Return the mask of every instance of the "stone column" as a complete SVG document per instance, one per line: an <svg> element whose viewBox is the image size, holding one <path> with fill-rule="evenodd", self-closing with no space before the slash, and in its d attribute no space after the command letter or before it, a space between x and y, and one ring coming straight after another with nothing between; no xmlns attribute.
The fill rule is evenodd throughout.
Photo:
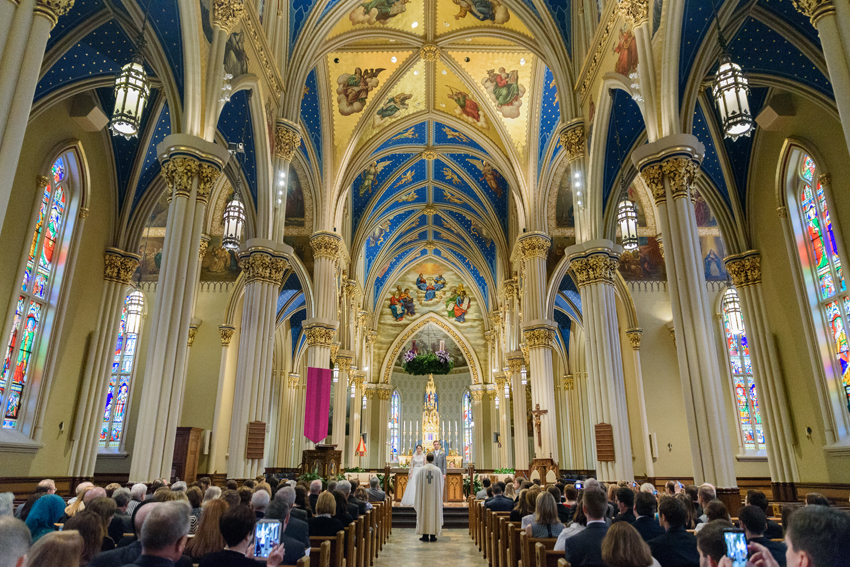
<svg viewBox="0 0 850 567"><path fill-rule="evenodd" d="M774 343L769 329L761 281L760 253L754 249L744 253L727 257L724 262L739 296L746 329L746 335L753 367L753 376L757 390L774 497L777 501L797 501L795 483L800 481L794 451L797 442L794 435L787 397Z"/></svg>
<svg viewBox="0 0 850 567"><path fill-rule="evenodd" d="M483 455L484 455L483 446L484 411L485 399L487 393L484 385L474 385L470 387L470 392L472 400L472 413L474 425L472 429L472 447L470 453L470 463L474 463L477 468L484 468ZM464 424L459 424L463 428Z"/></svg>
<svg viewBox="0 0 850 567"><path fill-rule="evenodd" d="M59 17L67 13L74 6L74 0L20 0L9 6L6 0L0 13L0 84L0 172L4 172L0 179L0 229L2 229L19 159L48 38Z"/></svg>
<svg viewBox="0 0 850 567"><path fill-rule="evenodd" d="M649 140L653 140L657 138L658 121L656 116L657 108L657 95L655 91L655 79L654 54L652 46L652 28L648 14L649 0L619 0L619 14L631 24L635 35L639 63L637 70L639 81L639 96L643 99Z"/></svg>
<svg viewBox="0 0 850 567"><path fill-rule="evenodd" d="M511 452L510 450L512 442L511 425L511 398L505 395L505 386L510 392L510 384L509 373L503 372L498 372L495 377L496 385L500 399L498 430L500 434L500 443L501 447L495 447L493 451L498 450L500 454L501 467L506 468L511 466Z"/></svg>
<svg viewBox="0 0 850 567"><path fill-rule="evenodd" d="M712 323L707 295L695 216L690 194L705 148L693 135L675 134L638 148L631 157L652 193L656 204L658 221L665 243L665 255L676 339L678 360L690 440L695 484L710 483L718 487L718 497L726 503L731 515L735 515L740 504L737 487L717 353L714 347Z"/></svg>
<svg viewBox="0 0 850 567"><path fill-rule="evenodd" d="M314 271L315 317L305 321L304 327L307 333L309 347L308 354L308 367L328 368L331 355L330 347L339 326L337 276L339 254L342 242L338 234L325 231L313 233L310 241L314 255ZM310 344L311 333L315 341Z"/></svg>
<svg viewBox="0 0 850 567"><path fill-rule="evenodd" d="M299 406L299 397L301 376L297 373L287 373L286 386L283 397L284 417L281 421L281 435L283 450L283 461L286 467L295 467L300 460L296 452L296 440L303 436L303 428L298 429L298 420L304 409Z"/></svg>
<svg viewBox="0 0 850 567"><path fill-rule="evenodd" d="M210 192L230 154L222 146L185 134L168 135L157 147L164 177L171 197L166 224L166 231L155 307L153 313L136 436L129 478L131 482L148 482L156 478L170 477L175 435L182 403L185 375L186 339L191 318L199 272L198 249Z"/></svg>
<svg viewBox="0 0 850 567"><path fill-rule="evenodd" d="M559 135L562 145L567 153L569 166L569 173L573 187L573 202L575 214L575 228L577 241L581 242L592 239L598 232L596 218L602 219L602 210L597 210L601 205L601 199L596 203L588 199L586 181L587 177L586 136L583 121L579 118L566 125Z"/></svg>
<svg viewBox="0 0 850 567"><path fill-rule="evenodd" d="M228 358L230 351L229 347L236 327L229 325L219 325L221 348L220 370L218 380L216 400L210 445L209 466L209 472L214 473L218 467L217 461L219 456L218 445L225 435L223 430L222 413L224 404L231 402L233 389L233 380L227 385L227 376Z"/></svg>
<svg viewBox="0 0 850 567"><path fill-rule="evenodd" d="M637 392L637 399L641 423L641 432L643 440L642 445L646 466L646 476L651 478L655 477L654 464L652 457L645 399L645 393L643 385L640 355L640 347L642 336L642 329L638 328L631 328L626 331L632 349L635 372L635 377Z"/></svg>
<svg viewBox="0 0 850 567"><path fill-rule="evenodd" d="M371 468L378 467L378 458L375 456L380 454L375 441L376 430L373 426L373 421L372 417L377 391L372 384L366 383L364 386L364 394L366 398L366 408L362 410L361 425L361 432L366 435L366 440L367 454L364 460L362 457L360 460L362 468Z"/></svg>
<svg viewBox="0 0 850 567"><path fill-rule="evenodd" d="M351 400L351 418L348 447L349 451L349 467L354 468L360 466L361 459L355 452L361 438L361 428L363 407L362 400L364 393L365 372L361 370L353 371L350 382L354 387L354 396Z"/></svg>
<svg viewBox="0 0 850 567"><path fill-rule="evenodd" d="M827 67L847 146L850 151L850 5L844 0L791 0L797 10L808 17L818 33Z"/></svg>
<svg viewBox="0 0 850 567"><path fill-rule="evenodd" d="M502 468L499 448L493 441L493 433L499 431L499 421L500 419L499 410L496 406L497 395L500 402L500 408L502 395L497 394L495 383L486 384L487 388L486 406L490 417L489 428L486 432L481 431L482 441L482 446L481 459L483 459L484 451L488 445L490 448L490 458L489 463L484 463L493 469Z"/></svg>
<svg viewBox="0 0 850 567"><path fill-rule="evenodd" d="M94 473L104 412L121 317L130 281L139 264L139 255L107 247L104 256L104 282L96 327L90 345L77 407L75 425L72 435L71 459L68 475L74 477L92 477Z"/></svg>
<svg viewBox="0 0 850 567"><path fill-rule="evenodd" d="M556 383L556 400L558 408L558 426L561 436L561 445L562 449L561 458L559 465L560 470L572 470L576 469L572 441L573 431L570 426L571 409L569 403L569 391L573 385L572 383L573 379L571 375L565 375Z"/></svg>
<svg viewBox="0 0 850 567"><path fill-rule="evenodd" d="M526 386L522 384L521 370L524 363L524 359L520 351L513 351L508 354L508 366L513 395L513 414L515 430L514 448L515 446L514 466L516 470L526 472L529 468L527 425Z"/></svg>
<svg viewBox="0 0 850 567"><path fill-rule="evenodd" d="M274 218L272 223L273 229L273 239L283 243L286 212L286 200L289 183L292 173L289 166L301 142L300 127L293 122L278 117L275 128L274 153L274 165L276 173L273 185L273 209Z"/></svg>
<svg viewBox="0 0 850 567"><path fill-rule="evenodd" d="M570 259L570 267L578 284L584 312L585 330L587 334L586 350L589 379L589 404L591 421L595 427L611 425L614 447L614 460L599 461L597 454L596 464L598 477L605 480L633 479L633 468L623 370L622 365L614 283L621 247L608 240L594 240L570 247L565 252Z"/></svg>
<svg viewBox="0 0 850 567"><path fill-rule="evenodd" d="M390 462L388 440L388 433L389 429L388 425L390 417L389 413L392 390L388 385L380 385L377 390L379 398L378 421L378 445L377 454L382 456L378 460L377 467L382 468L386 463Z"/></svg>
<svg viewBox="0 0 850 567"><path fill-rule="evenodd" d="M273 347L277 302L283 274L289 265L284 256L284 246L268 240L252 239L246 243L247 250L240 254L239 262L246 279L233 407L231 418L228 468L228 478L253 478L265 469L265 459L249 459L246 454L249 423L260 422L265 425L267 434L269 421Z"/></svg>
<svg viewBox="0 0 850 567"><path fill-rule="evenodd" d="M353 352L340 350L336 357L336 364L338 371L338 382L332 385L334 392L332 427L332 441L342 453L341 458L342 463L348 462L347 458L349 451L346 445L347 405L350 394L349 381L352 375Z"/></svg>

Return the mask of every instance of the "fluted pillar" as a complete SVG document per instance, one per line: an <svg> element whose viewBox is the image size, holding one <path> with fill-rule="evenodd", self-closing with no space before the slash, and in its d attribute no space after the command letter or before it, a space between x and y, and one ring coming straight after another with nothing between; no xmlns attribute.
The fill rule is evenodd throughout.
<svg viewBox="0 0 850 567"><path fill-rule="evenodd" d="M754 249L744 253L727 257L724 262L740 298L753 370L753 376L758 394L771 480L774 488L774 498L781 501L793 501L797 500L795 483L800 481L793 448L797 445L791 423L788 401L775 347L768 324L761 279L760 253Z"/></svg>
<svg viewBox="0 0 850 567"><path fill-rule="evenodd" d="M819 36L837 108L844 133L848 151L850 151L850 4L845 0L792 0L792 3L798 11L809 17Z"/></svg>
<svg viewBox="0 0 850 567"><path fill-rule="evenodd" d="M474 463L477 468L484 468L483 453L484 404L486 403L487 394L485 385L471 385L470 390L472 405L472 415L474 425L472 431L472 446L470 452L469 462ZM463 428L464 424L459 424Z"/></svg>
<svg viewBox="0 0 850 567"><path fill-rule="evenodd" d="M562 470L571 470L576 469L572 443L573 432L569 425L571 410L569 403L568 391L568 380L571 389L573 379L571 375L563 375L556 383L555 389L556 395L556 402L558 409L558 427L561 437L561 459L558 466Z"/></svg>
<svg viewBox="0 0 850 567"><path fill-rule="evenodd" d="M58 21L59 17L67 13L74 5L74 0L21 0L11 3L5 0L0 11L0 173L0 230L2 228L15 176L37 83L39 78L46 45L50 32Z"/></svg>
<svg viewBox="0 0 850 567"><path fill-rule="evenodd" d="M184 390L188 330L191 319L200 267L198 253L206 208L211 190L230 154L222 146L185 134L168 135L157 148L170 197L160 274L149 342L136 436L129 478L133 482L149 481L159 477L170 477L174 443Z"/></svg>
<svg viewBox="0 0 850 567"><path fill-rule="evenodd" d="M338 381L332 385L334 393L333 404L332 433L332 443L337 445L337 449L341 451L341 462L346 464L349 452L346 441L347 407L350 389L349 382L352 377L353 352L340 350L336 357L336 364L338 371Z"/></svg>
<svg viewBox="0 0 850 567"><path fill-rule="evenodd" d="M275 326L277 301L283 274L289 264L284 256L284 246L268 240L251 239L246 244L247 251L241 253L239 260L246 279L238 360L231 421L228 466L228 478L252 478L265 469L265 458L248 458L246 454L249 423L263 422L268 432L272 370L273 338Z"/></svg>
<svg viewBox="0 0 850 567"><path fill-rule="evenodd" d="M286 213L286 200L291 177L290 164L301 143L300 125L278 117L275 127L274 156L273 160L276 173L273 185L274 198L273 207L274 220L272 224L274 228L274 240L283 242Z"/></svg>
<svg viewBox="0 0 850 567"><path fill-rule="evenodd" d="M228 39L234 28L238 26L245 12L242 0L217 0L212 3L212 35L206 60L222 62L224 58ZM203 104L190 105L194 107L191 112L193 116L189 118L189 129L193 129L195 119L200 120L202 109L215 109L220 108L222 104L219 100L224 79L224 70L222 66L209 65L206 75L203 94L195 94L199 104L203 96ZM203 137L208 140L214 139L219 113L207 111L204 115L204 120L202 129Z"/></svg>
<svg viewBox="0 0 850 567"><path fill-rule="evenodd" d="M361 428L363 407L362 400L364 393L365 372L361 370L352 371L350 382L354 389L354 396L351 400L351 413L348 445L349 463L349 467L355 468L360 466L361 458L356 455L356 450L361 438Z"/></svg>
<svg viewBox="0 0 850 567"><path fill-rule="evenodd" d="M665 243L665 257L672 308L680 375L690 440L695 484L707 482L715 485L721 498L734 516L740 502L737 487L717 353L714 347L712 326L694 210L690 194L705 147L692 135L676 134L638 148L632 155L632 159L654 197L658 221Z"/></svg>
<svg viewBox="0 0 850 567"><path fill-rule="evenodd" d="M620 0L618 4L620 15L631 24L635 37L639 64L636 69L640 81L635 93L643 99L646 116L647 134L650 141L657 138L658 123L656 113L659 107L656 89L656 80L652 42L652 24L648 15L648 9L650 4L649 0Z"/></svg>
<svg viewBox="0 0 850 567"><path fill-rule="evenodd" d="M526 386L522 384L521 372L524 361L521 351L514 351L508 354L508 364L513 395L513 415L515 430L514 448L515 446L514 466L517 471L527 471L529 467L529 455L527 427Z"/></svg>
<svg viewBox="0 0 850 567"><path fill-rule="evenodd" d="M598 204L588 198L586 181L587 177L586 134L582 119L578 118L572 121L563 128L559 135L561 143L565 150L568 157L570 181L572 185L576 238L578 242L589 240L597 233L597 218L602 219L602 211L594 211L594 207L599 207L601 203L601 198Z"/></svg>
<svg viewBox="0 0 850 567"><path fill-rule="evenodd" d="M501 468L505 468L510 467L512 462L511 457L512 436L511 429L511 401L510 396L505 394L506 387L510 392L510 383L509 374L505 372L498 372L495 376L497 392L500 400L500 405L498 411L499 418L497 431L500 433L500 446L494 447L494 451L498 450L500 454L500 458Z"/></svg>
<svg viewBox="0 0 850 567"><path fill-rule="evenodd" d="M364 394L366 398L366 407L362 410L361 425L361 432L366 435L366 442L367 454L365 458L360 459L361 467L366 468L373 468L379 466L378 462L380 453L380 450L375 442L376 429L374 426L372 417L376 401L376 397L377 391L373 384L366 383L364 386Z"/></svg>
<svg viewBox="0 0 850 567"><path fill-rule="evenodd" d="M390 401L392 394L392 389L387 385L382 384L377 389L379 400L377 432L378 430L378 443L377 454L382 456L378 460L377 467L382 469L385 464L390 462L390 448L388 444L389 440L388 436L390 415L389 416L390 405Z"/></svg>
<svg viewBox="0 0 850 567"><path fill-rule="evenodd" d="M337 274L340 251L342 244L340 236L336 233L321 231L313 234L310 241L314 256L314 295L315 317L305 321L304 327L307 333L309 349L307 354L308 358L308 367L329 368L331 353L330 348L340 323L337 307L338 303ZM310 342L312 334L314 341Z"/></svg>
<svg viewBox="0 0 850 567"><path fill-rule="evenodd" d="M131 279L139 264L139 255L107 247L104 256L104 282L96 327L90 344L77 407L75 425L72 435L71 459L68 475L74 477L92 477L94 473L105 406L109 385L122 311Z"/></svg>
<svg viewBox="0 0 850 567"><path fill-rule="evenodd" d="M499 408L495 407L497 398L501 400L501 397L496 390L496 385L492 383L486 385L486 397L484 401L485 406L489 415L489 427L486 432L482 429L480 433L481 437L481 450L478 454L482 455L478 462L484 459L485 449L487 446L491 447L490 452L490 458L489 462L485 462L484 466L494 469L502 468L500 451L498 447L493 441L493 433L499 431Z"/></svg>
<svg viewBox="0 0 850 567"><path fill-rule="evenodd" d="M230 325L220 325L219 329L221 345L220 369L219 374L211 437L208 473L215 473L219 466L219 445L227 435L222 418L225 404L230 404L232 397L234 383L232 379L228 382L227 378L228 358L230 351L229 347L236 327ZM223 461L220 468L224 469L226 465Z"/></svg>
<svg viewBox="0 0 850 567"><path fill-rule="evenodd" d="M631 328L626 331L631 346L634 364L637 394L638 410L640 415L642 442L642 448L646 465L646 469L645 473L647 477L654 477L655 475L650 443L648 422L645 399L645 393L643 385L640 355L640 348L642 336L642 329L638 328Z"/></svg>

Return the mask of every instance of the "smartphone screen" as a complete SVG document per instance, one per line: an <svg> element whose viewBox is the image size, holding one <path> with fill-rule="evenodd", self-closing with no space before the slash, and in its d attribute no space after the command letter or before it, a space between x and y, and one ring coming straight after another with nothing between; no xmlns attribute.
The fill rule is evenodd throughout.
<svg viewBox="0 0 850 567"><path fill-rule="evenodd" d="M727 555L732 561L734 567L745 567L748 555L746 538L743 530L729 528L724 530L724 536L727 549Z"/></svg>
<svg viewBox="0 0 850 567"><path fill-rule="evenodd" d="M575 483L575 487L578 491L579 490L583 489L583 484L580 480Z"/></svg>
<svg viewBox="0 0 850 567"><path fill-rule="evenodd" d="M254 541L255 539L254 555L258 558L267 558L275 547L279 544L281 532L281 524L279 520L264 520L257 521L255 528Z"/></svg>

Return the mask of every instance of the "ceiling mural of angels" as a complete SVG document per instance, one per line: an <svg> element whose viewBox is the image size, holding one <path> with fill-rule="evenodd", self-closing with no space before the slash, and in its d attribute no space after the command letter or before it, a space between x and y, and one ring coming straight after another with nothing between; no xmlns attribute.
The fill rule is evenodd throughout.
<svg viewBox="0 0 850 567"><path fill-rule="evenodd" d="M344 117L352 114L361 112L365 106L370 92L379 86L378 76L386 69L380 68L362 69L358 66L353 73L342 73L337 80L337 100L339 111Z"/></svg>
<svg viewBox="0 0 850 567"><path fill-rule="evenodd" d="M519 84L518 70L506 71L505 67L501 67L496 71L492 69L487 71L487 76L482 79L482 83L490 97L504 117L513 119L518 117L522 103L522 98L526 91L525 87Z"/></svg>
<svg viewBox="0 0 850 567"><path fill-rule="evenodd" d="M372 25L377 23L385 25L391 19L406 11L406 5L412 2L409 0L370 0L359 5L350 12L348 17L352 24L361 24Z"/></svg>

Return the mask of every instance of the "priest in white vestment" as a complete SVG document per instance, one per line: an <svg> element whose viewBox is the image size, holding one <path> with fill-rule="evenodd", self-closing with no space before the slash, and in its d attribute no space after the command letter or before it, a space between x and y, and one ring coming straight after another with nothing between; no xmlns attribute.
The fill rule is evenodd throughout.
<svg viewBox="0 0 850 567"><path fill-rule="evenodd" d="M443 475L441 470L434 465L434 453L429 453L426 457L426 464L418 472L415 478L416 485L415 489L414 508L417 514L416 534L422 535L421 541L436 541L436 537L441 534L443 522Z"/></svg>

